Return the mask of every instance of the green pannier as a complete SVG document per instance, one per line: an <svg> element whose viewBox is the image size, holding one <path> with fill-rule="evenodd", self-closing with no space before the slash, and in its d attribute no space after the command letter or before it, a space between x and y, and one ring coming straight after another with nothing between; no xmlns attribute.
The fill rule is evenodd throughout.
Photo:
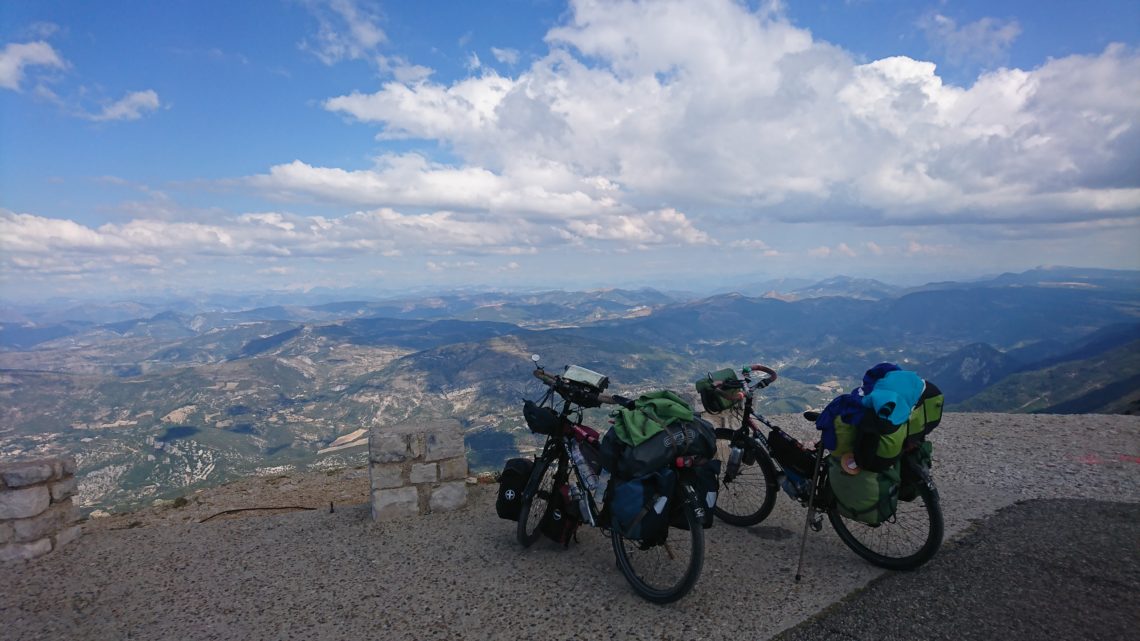
<svg viewBox="0 0 1140 641"><path fill-rule="evenodd" d="M854 475L843 473L839 459L833 456L829 460L829 484L835 497L838 511L844 516L871 525L877 525L893 516L897 507L900 478L898 463L882 472L863 470Z"/></svg>
<svg viewBox="0 0 1140 641"><path fill-rule="evenodd" d="M738 378L734 369L726 368L708 374L703 378L695 382L695 388L700 398L705 411L715 414L738 405L743 399L743 393L739 394L739 398L726 396L721 390L726 390L732 395L731 390L743 391L743 382Z"/></svg>
<svg viewBox="0 0 1140 641"><path fill-rule="evenodd" d="M923 482L922 477L911 466L916 466L929 473L932 465L932 443L923 440L918 446L903 457L903 466L901 470L901 483L899 491L899 499L905 501L911 501L919 496L919 487Z"/></svg>

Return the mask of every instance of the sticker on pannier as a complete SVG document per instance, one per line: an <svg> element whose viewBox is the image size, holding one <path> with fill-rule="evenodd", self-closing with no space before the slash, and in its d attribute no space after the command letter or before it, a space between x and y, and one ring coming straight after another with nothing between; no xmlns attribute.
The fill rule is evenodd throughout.
<svg viewBox="0 0 1140 641"><path fill-rule="evenodd" d="M519 458L514 458L507 461L500 476L498 491L496 501L496 512L500 518L514 521L518 520L521 504L521 496L530 478L534 463L533 459Z"/></svg>

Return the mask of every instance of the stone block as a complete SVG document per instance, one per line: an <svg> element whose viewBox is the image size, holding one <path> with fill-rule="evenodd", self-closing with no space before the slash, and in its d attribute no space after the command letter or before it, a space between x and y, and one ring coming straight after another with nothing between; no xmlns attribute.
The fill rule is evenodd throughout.
<svg viewBox="0 0 1140 641"><path fill-rule="evenodd" d="M75 495L78 483L77 479L73 475L49 485L52 503L63 501Z"/></svg>
<svg viewBox="0 0 1140 641"><path fill-rule="evenodd" d="M396 433L374 433L369 444L370 460L379 463L387 463L402 462L410 458L409 435Z"/></svg>
<svg viewBox="0 0 1140 641"><path fill-rule="evenodd" d="M53 549L57 549L79 538L82 532L82 529L80 525L74 525L59 532L54 538L55 543Z"/></svg>
<svg viewBox="0 0 1140 641"><path fill-rule="evenodd" d="M50 538L45 538L34 542L24 543L15 543L4 545L0 545L0 562L7 562L20 561L32 559L46 554L52 550L52 544Z"/></svg>
<svg viewBox="0 0 1140 641"><path fill-rule="evenodd" d="M46 484L18 489L10 489L0 492L0 519L21 519L34 516L44 511L50 505L50 493Z"/></svg>
<svg viewBox="0 0 1140 641"><path fill-rule="evenodd" d="M10 488L26 487L51 480L58 475L54 464L59 462L55 459L43 459L43 460L8 463L0 466L0 475L3 479L6 486Z"/></svg>
<svg viewBox="0 0 1140 641"><path fill-rule="evenodd" d="M419 515L418 493L415 487L409 486L400 488L372 491L372 515L374 520L384 520Z"/></svg>
<svg viewBox="0 0 1140 641"><path fill-rule="evenodd" d="M434 512L438 512L455 510L465 506L467 501L467 489L465 481L457 481L442 484L432 490L430 501L430 509Z"/></svg>
<svg viewBox="0 0 1140 641"><path fill-rule="evenodd" d="M458 456L465 455L465 450L463 436L460 425L457 421L440 421L431 425L429 430L425 430L425 444L424 461L437 461Z"/></svg>
<svg viewBox="0 0 1140 641"><path fill-rule="evenodd" d="M438 463L429 463L427 464L413 464L411 468L410 482L414 484L427 483L433 483L437 481L439 477Z"/></svg>
<svg viewBox="0 0 1140 641"><path fill-rule="evenodd" d="M460 456L447 459L440 462L440 481L450 481L464 479L467 477L468 467L466 456Z"/></svg>
<svg viewBox="0 0 1140 641"><path fill-rule="evenodd" d="M72 476L76 474L77 470L77 465L74 457L66 456L60 459L61 461L62 472L64 476Z"/></svg>
<svg viewBox="0 0 1140 641"><path fill-rule="evenodd" d="M53 505L43 512L33 517L13 520L9 522L14 532L16 542L28 542L47 537L59 531L76 519L71 499L68 499L64 502Z"/></svg>
<svg viewBox="0 0 1140 641"><path fill-rule="evenodd" d="M405 485L403 474L403 464L372 464L372 489L386 489L400 487Z"/></svg>

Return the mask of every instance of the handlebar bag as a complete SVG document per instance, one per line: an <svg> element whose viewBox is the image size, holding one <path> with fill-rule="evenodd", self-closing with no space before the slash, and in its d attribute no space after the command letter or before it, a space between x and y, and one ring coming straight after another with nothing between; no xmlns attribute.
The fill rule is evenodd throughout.
<svg viewBox="0 0 1140 641"><path fill-rule="evenodd" d="M714 372L708 373L707 376L695 382L694 386L700 398L705 411L715 414L733 407L738 404L740 400L728 399L717 390L718 384L722 389L733 390L743 390L743 381L739 380L734 369L726 368Z"/></svg>
<svg viewBox="0 0 1140 641"><path fill-rule="evenodd" d="M533 459L523 458L512 458L507 461L500 476L496 502L496 512L500 518L514 521L518 520L521 504L521 496L530 478L534 463Z"/></svg>
<svg viewBox="0 0 1140 641"><path fill-rule="evenodd" d="M611 526L616 528L626 538L641 541L645 546L663 543L666 539L672 505L675 500L676 474L671 468L663 468L638 477L617 482L613 489L610 505Z"/></svg>

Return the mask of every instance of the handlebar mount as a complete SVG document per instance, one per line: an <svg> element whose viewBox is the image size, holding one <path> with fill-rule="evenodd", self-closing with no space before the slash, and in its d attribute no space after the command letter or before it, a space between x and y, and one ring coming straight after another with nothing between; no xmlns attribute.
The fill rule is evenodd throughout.
<svg viewBox="0 0 1140 641"><path fill-rule="evenodd" d="M586 408L598 407L603 404L620 404L627 407L633 402L621 396L614 396L600 392L590 385L560 376L550 374L541 368L534 370L533 375L551 388L568 401Z"/></svg>

